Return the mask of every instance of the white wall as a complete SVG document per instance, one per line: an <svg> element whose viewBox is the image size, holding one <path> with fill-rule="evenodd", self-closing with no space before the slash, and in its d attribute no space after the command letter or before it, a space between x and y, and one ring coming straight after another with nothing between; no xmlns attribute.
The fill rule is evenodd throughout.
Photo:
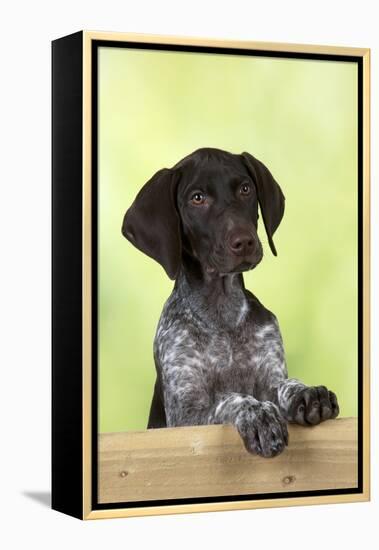
<svg viewBox="0 0 379 550"><path fill-rule="evenodd" d="M290 0L230 1L193 0L184 2L164 0L132 2L125 0L51 2L36 0L30 2L14 2L2 6L0 104L1 152L0 239L0 306L2 325L0 406L3 430L0 473L1 539L8 538L4 548L78 548L87 544L97 549L114 545L118 547L196 548L244 545L249 548L323 548L373 547L370 538L377 541L378 493L378 445L377 436L378 338L373 338L372 376L373 398L373 499L371 503L131 519L83 523L51 511L38 500L46 500L50 479L50 94L50 40L80 29L108 30L242 39L372 47L373 69L372 152L373 251L378 248L378 156L378 37L374 1L363 0L359 2L323 0L312 2ZM372 295L374 337L378 330L377 288L374 284ZM378 253L373 258L373 283L378 279ZM37 499L25 494L37 493Z"/></svg>

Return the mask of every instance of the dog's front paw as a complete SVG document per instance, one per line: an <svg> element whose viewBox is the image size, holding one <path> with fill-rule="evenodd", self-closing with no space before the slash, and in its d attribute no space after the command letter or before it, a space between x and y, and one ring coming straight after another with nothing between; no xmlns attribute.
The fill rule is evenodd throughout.
<svg viewBox="0 0 379 550"><path fill-rule="evenodd" d="M240 413L236 422L236 426L243 440L245 447L248 452L268 458L273 457L281 453L288 444L288 434L286 421L284 420L275 404L268 402L261 402L249 405L249 407Z"/></svg>
<svg viewBox="0 0 379 550"><path fill-rule="evenodd" d="M294 395L288 410L287 417L289 421L302 425L316 425L323 421L337 417L339 413L339 407L336 395L324 386L317 386L313 387L305 387Z"/></svg>

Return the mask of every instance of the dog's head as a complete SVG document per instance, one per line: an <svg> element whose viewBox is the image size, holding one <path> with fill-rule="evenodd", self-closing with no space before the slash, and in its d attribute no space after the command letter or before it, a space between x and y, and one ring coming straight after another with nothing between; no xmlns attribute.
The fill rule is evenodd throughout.
<svg viewBox="0 0 379 550"><path fill-rule="evenodd" d="M284 196L279 186L265 165L248 153L232 154L218 149L202 148L183 159L172 168L160 170L146 183L125 215L122 227L122 234L140 250L160 263L172 280L178 275L184 254L192 258L209 277L246 271L255 267L263 257L262 246L257 233L258 209L259 204L271 251L276 255L276 250L272 238L283 217L284 209Z"/></svg>

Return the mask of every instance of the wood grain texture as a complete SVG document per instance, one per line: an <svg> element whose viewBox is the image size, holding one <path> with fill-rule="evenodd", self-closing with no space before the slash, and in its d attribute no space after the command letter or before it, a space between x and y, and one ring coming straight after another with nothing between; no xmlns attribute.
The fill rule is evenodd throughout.
<svg viewBox="0 0 379 550"><path fill-rule="evenodd" d="M289 426L290 440L289 446L279 457L266 459L248 454L244 448L237 431L231 426L209 426L159 429L139 432L99 434L99 503L124 502L215 496L240 495L358 487L357 421L354 417L328 421L316 427Z"/></svg>

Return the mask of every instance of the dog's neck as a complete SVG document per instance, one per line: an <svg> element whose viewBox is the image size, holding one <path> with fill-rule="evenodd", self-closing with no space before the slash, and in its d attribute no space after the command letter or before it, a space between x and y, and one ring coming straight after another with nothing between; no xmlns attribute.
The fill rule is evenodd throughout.
<svg viewBox="0 0 379 550"><path fill-rule="evenodd" d="M180 297L193 312L204 321L212 320L212 321L230 328L238 326L247 311L248 307L243 277L242 273L236 273L223 275L217 274L209 274L203 270L198 262L194 263L192 259L184 259L182 265L180 272L176 280L175 289Z"/></svg>

